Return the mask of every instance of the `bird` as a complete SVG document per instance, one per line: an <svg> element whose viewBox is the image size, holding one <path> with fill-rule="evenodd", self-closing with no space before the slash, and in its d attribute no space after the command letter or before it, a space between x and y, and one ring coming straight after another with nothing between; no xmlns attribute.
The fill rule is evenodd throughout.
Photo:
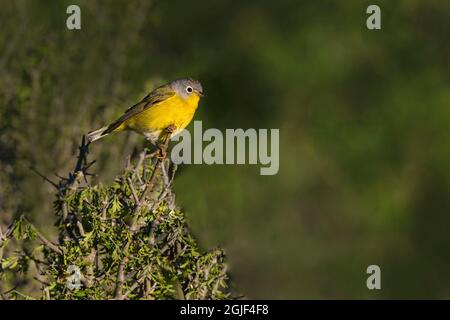
<svg viewBox="0 0 450 320"><path fill-rule="evenodd" d="M113 133L128 131L133 131L145 136L145 138L155 145L163 139L171 138L179 133L186 128L193 118L199 104L200 98L204 96L203 92L203 88L200 82L191 78L185 78L172 81L155 89L146 96L139 102L126 110L123 115L113 122L108 125L87 134L87 139L88 143L96 141Z"/></svg>

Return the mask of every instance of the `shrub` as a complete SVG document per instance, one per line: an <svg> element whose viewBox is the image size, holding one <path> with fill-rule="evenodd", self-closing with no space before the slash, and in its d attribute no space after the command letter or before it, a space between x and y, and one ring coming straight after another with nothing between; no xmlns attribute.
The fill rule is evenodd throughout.
<svg viewBox="0 0 450 320"><path fill-rule="evenodd" d="M54 210L57 217L58 243L48 240L24 215L2 234L0 229L0 280L5 278L7 272L27 272L31 263L38 271L34 278L40 283L43 299L224 299L229 297L224 252L219 248L206 252L202 252L191 233L184 213L176 206L171 188L177 167L159 154L144 150L133 162L130 157L123 171L111 185L91 185L89 169L94 162L87 163L87 147L83 140L75 168L67 177L54 184L57 191ZM3 250L12 237L34 245L24 247L7 257L2 257ZM12 288L3 293L3 298L31 297Z"/></svg>

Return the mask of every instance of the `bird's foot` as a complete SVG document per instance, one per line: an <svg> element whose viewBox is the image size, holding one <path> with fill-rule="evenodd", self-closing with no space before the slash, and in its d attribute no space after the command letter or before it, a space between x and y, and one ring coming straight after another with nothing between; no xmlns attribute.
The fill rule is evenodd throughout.
<svg viewBox="0 0 450 320"><path fill-rule="evenodd" d="M164 130L166 134L162 143L158 144L157 147L159 149L157 157L160 160L167 158L167 151L170 140L170 136L177 128L174 124L170 125Z"/></svg>
<svg viewBox="0 0 450 320"><path fill-rule="evenodd" d="M170 134L174 132L176 132L174 131L178 128L176 126L172 124L172 125L169 126L165 129L166 133Z"/></svg>

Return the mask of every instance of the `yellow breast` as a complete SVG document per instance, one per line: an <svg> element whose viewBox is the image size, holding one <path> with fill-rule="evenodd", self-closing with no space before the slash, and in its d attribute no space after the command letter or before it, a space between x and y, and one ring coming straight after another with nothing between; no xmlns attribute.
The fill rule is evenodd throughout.
<svg viewBox="0 0 450 320"><path fill-rule="evenodd" d="M133 130L143 134L155 134L159 135L160 132L169 126L176 125L177 131L185 128L189 124L193 117L197 108L199 100L199 96L194 94L185 99L184 99L177 95L167 99L164 101L155 105L127 120L124 124L124 129Z"/></svg>

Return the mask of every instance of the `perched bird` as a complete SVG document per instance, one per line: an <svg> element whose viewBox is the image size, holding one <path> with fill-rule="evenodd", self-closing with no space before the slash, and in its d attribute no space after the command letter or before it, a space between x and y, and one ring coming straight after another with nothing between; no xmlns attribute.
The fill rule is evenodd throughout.
<svg viewBox="0 0 450 320"><path fill-rule="evenodd" d="M91 132L87 134L88 141L92 142L102 138L114 132L119 132L131 130L143 135L155 145L167 132L172 137L185 128L191 121L195 113L200 99L203 95L203 90L202 85L198 81L191 79L179 79L157 88L150 93L145 97L140 102L126 110L124 114L118 119L107 126Z"/></svg>

